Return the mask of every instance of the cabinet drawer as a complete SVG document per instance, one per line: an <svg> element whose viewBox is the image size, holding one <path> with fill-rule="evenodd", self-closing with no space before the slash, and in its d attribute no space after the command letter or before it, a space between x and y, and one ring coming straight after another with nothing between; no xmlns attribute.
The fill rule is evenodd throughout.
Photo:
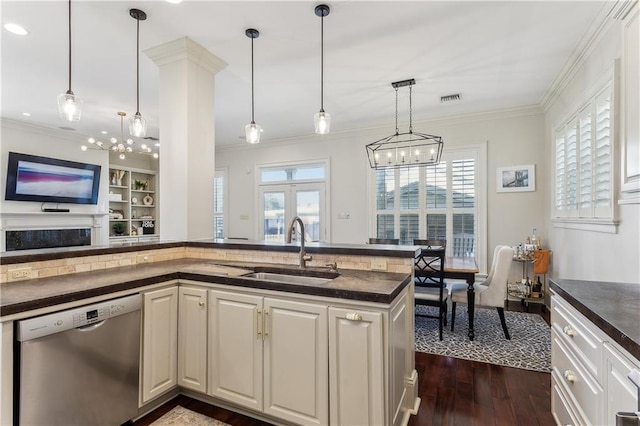
<svg viewBox="0 0 640 426"><path fill-rule="evenodd" d="M551 399L552 409L552 413L557 425L564 426L578 426L584 423L579 421L575 413L575 408L570 399L566 397L556 378L555 372L552 376L552 394Z"/></svg>
<svg viewBox="0 0 640 426"><path fill-rule="evenodd" d="M552 302L552 327L567 346L575 353L577 357L590 373L602 384L602 373L601 369L603 340L588 327L595 329L595 325L591 323L579 313L572 308L554 298Z"/></svg>
<svg viewBox="0 0 640 426"><path fill-rule="evenodd" d="M581 363L577 361L572 353L564 342L562 338L555 329L552 332L552 349L553 371L559 384L565 389L567 394L575 399L576 403L576 409L580 415L586 419L588 424L598 424L600 418L601 402L603 391L601 387L588 372Z"/></svg>

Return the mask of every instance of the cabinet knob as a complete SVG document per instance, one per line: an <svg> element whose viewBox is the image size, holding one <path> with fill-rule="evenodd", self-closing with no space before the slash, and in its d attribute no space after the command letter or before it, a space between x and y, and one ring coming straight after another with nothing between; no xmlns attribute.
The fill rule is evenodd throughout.
<svg viewBox="0 0 640 426"><path fill-rule="evenodd" d="M577 380L577 376L576 376L575 372L574 372L570 370L565 370L563 374L564 377L568 382L573 383Z"/></svg>
<svg viewBox="0 0 640 426"><path fill-rule="evenodd" d="M345 315L345 318L352 321L362 321L362 316L359 314L355 312L350 312Z"/></svg>
<svg viewBox="0 0 640 426"><path fill-rule="evenodd" d="M563 328L564 335L565 334L571 337L572 337L575 335L575 331L574 330L571 326L568 325Z"/></svg>
<svg viewBox="0 0 640 426"><path fill-rule="evenodd" d="M199 306L203 307L204 305L205 307L205 302L204 301L200 301L199 304Z"/></svg>

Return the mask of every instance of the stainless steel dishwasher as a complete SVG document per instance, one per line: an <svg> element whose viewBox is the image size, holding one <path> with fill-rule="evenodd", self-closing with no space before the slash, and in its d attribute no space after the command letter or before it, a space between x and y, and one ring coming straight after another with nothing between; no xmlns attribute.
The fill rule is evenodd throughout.
<svg viewBox="0 0 640 426"><path fill-rule="evenodd" d="M136 416L138 408L141 300L139 294L18 321L16 333L16 349L19 366L15 371L19 396L15 424L26 426L39 425L120 425Z"/></svg>

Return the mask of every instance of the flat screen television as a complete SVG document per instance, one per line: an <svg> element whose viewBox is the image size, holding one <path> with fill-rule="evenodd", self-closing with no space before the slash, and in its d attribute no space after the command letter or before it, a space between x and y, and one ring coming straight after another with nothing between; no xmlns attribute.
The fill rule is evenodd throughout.
<svg viewBox="0 0 640 426"><path fill-rule="evenodd" d="M9 152L8 161L5 200L85 204L97 204L101 169L100 165L89 164L19 153Z"/></svg>

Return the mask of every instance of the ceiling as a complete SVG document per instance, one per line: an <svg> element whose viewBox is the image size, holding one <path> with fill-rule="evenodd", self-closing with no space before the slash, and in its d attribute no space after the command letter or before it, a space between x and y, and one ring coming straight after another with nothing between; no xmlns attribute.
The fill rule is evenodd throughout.
<svg viewBox="0 0 640 426"><path fill-rule="evenodd" d="M102 137L101 131L120 137L119 110L131 115L136 111L136 21L128 15L130 7L144 10L149 18L140 24L140 51L186 36L197 42L229 65L216 76L215 105L216 145L244 144L244 127L251 119L251 82L250 39L245 36L245 28L257 28L261 36L255 40L255 121L264 128L262 142L313 135L313 114L320 109L320 20L313 12L318 1L208 1L186 0L179 5L161 1L72 1L73 70L72 90L85 101L80 122L65 122L57 116L56 97L68 89L67 1L1 1L2 23L15 22L26 28L30 35L20 36L1 30L2 88L2 117L55 128L69 127L80 143L89 136ZM539 104L580 43L601 17L604 1L497 2L473 1L330 1L331 13L324 20L324 109L332 115L332 132L388 125L393 130L396 98L390 82L412 78L417 81L413 89L413 121ZM140 53L140 112L149 122L148 136L160 137L159 123L158 68L144 53ZM408 90L399 89L401 124L408 120ZM460 101L440 103L440 96L461 93Z"/></svg>

